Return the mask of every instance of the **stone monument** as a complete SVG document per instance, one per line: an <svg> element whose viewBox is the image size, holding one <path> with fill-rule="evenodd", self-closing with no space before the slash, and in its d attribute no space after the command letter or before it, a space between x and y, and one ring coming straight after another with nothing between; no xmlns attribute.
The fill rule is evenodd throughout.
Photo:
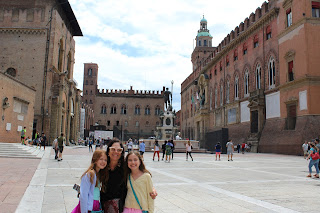
<svg viewBox="0 0 320 213"><path fill-rule="evenodd" d="M160 118L160 125L156 127L157 131L156 132L156 138L160 140L165 140L174 139L178 128L175 126L175 122L176 114L174 110L172 110L172 91L171 89L171 93L167 87L164 93L164 97L165 111L161 111L159 118ZM171 81L173 89L173 80L172 83Z"/></svg>

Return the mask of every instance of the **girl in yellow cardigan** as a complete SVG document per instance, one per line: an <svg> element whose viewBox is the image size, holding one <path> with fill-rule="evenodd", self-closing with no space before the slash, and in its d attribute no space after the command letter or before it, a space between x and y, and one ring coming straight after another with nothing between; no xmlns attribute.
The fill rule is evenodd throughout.
<svg viewBox="0 0 320 213"><path fill-rule="evenodd" d="M146 169L141 157L139 153L135 152L130 152L126 157L125 161L125 165L127 181L127 186L128 192L125 201L125 207L123 213L139 213L143 212L154 213L154 201L151 197L149 193L153 191L153 186L151 178L151 173Z"/></svg>

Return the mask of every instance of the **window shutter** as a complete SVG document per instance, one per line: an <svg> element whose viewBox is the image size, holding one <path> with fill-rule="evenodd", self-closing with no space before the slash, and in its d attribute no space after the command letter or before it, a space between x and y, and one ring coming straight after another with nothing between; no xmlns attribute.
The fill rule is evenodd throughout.
<svg viewBox="0 0 320 213"><path fill-rule="evenodd" d="M312 8L315 8L320 9L320 2L312 2Z"/></svg>
<svg viewBox="0 0 320 213"><path fill-rule="evenodd" d="M247 44L245 42L243 45L243 50L247 50Z"/></svg>
<svg viewBox="0 0 320 213"><path fill-rule="evenodd" d="M271 26L269 26L271 25L267 26L266 30L266 34L272 33L271 32Z"/></svg>
<svg viewBox="0 0 320 213"><path fill-rule="evenodd" d="M286 10L286 14L292 13L291 12L291 8L290 8Z"/></svg>
<svg viewBox="0 0 320 213"><path fill-rule="evenodd" d="M289 61L291 62L288 62L288 72L291 73L293 72L293 61Z"/></svg>

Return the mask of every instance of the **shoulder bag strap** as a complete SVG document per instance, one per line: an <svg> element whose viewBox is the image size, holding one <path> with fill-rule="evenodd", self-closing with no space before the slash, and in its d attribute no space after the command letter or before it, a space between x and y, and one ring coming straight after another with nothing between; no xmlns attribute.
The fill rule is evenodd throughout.
<svg viewBox="0 0 320 213"><path fill-rule="evenodd" d="M131 180L130 173L129 175L129 179L130 185L136 200L141 210L142 210L142 208L138 199L132 185Z"/></svg>

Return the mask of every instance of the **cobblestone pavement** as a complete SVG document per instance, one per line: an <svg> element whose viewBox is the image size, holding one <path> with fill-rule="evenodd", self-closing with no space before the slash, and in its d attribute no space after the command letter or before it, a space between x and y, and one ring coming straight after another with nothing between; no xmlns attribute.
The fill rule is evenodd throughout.
<svg viewBox="0 0 320 213"><path fill-rule="evenodd" d="M221 161L215 161L213 154L193 154L194 161L186 161L185 154L176 152L173 159L169 164L162 161L152 161L152 153L145 153L145 161L147 169L152 173L154 185L158 193L155 203L155 213L162 213L238 212L309 212L319 212L320 206L320 179L306 178L308 171L308 161L302 157L271 154L260 154L250 153L234 155L234 161L227 161L226 156L222 155ZM47 149L18 207L16 212L31 212L58 213L71 212L78 202L76 192L72 189L73 183L80 183L80 177L90 163L91 155L86 147L66 147L64 152L63 161L59 162L55 161L52 149Z"/></svg>

